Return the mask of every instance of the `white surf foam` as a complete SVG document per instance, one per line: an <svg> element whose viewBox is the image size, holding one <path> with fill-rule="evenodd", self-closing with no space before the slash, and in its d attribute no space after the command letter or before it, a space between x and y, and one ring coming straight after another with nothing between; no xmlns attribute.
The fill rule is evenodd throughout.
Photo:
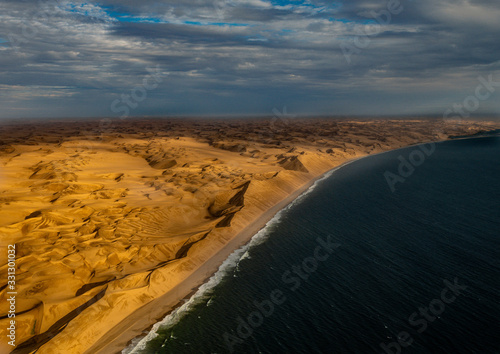
<svg viewBox="0 0 500 354"><path fill-rule="evenodd" d="M337 170L354 161L352 161L331 170L314 182L312 186L305 191L284 208L279 211L264 227L251 238L250 242L231 253L227 259L222 264L217 271L207 282L200 286L193 296L189 300L166 316L163 320L155 324L147 335L143 337L139 337L133 340L130 345L123 350L121 354L140 354L145 348L148 342L152 340L158 336L158 329L172 326L178 322L198 304L208 299L209 303L211 299L210 292L229 274L237 267L240 261L246 258L250 258L249 250L265 241L269 236L273 228L280 223L283 214L292 207L300 203L306 195L310 194L322 181L328 178Z"/></svg>

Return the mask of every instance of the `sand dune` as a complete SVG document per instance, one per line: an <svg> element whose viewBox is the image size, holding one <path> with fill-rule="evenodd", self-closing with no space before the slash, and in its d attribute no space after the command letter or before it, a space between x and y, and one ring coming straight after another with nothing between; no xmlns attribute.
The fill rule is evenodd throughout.
<svg viewBox="0 0 500 354"><path fill-rule="evenodd" d="M28 125L5 124L0 127L0 248L5 251L10 243L16 245L16 353L77 353L112 352L138 333L132 331L120 336L120 340L106 350L102 338L108 341L119 335L112 332L128 318L174 289L197 270L205 270L208 275L217 264L214 257L243 230L247 230L267 212L318 176L350 159L426 141L440 140L452 135L472 134L479 131L500 128L495 122L471 122L454 124L437 121L415 120L365 121L316 119L281 122L270 119L240 120L114 120L112 128L103 131L98 121L50 122ZM12 350L6 343L7 313L7 251L0 253L0 352ZM166 312L165 306L150 312L149 322ZM171 298L179 300L189 292L180 292Z"/></svg>

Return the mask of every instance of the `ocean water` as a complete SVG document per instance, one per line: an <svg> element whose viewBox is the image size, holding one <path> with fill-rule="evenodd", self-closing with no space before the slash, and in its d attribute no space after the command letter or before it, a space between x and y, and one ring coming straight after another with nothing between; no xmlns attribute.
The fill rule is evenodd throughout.
<svg viewBox="0 0 500 354"><path fill-rule="evenodd" d="M244 247L234 253L214 276L188 302L155 326L146 337L136 341L123 352L144 353L500 353L500 310L499 301L500 279L500 184L500 137L482 137L407 148L357 160L335 171L280 213Z"/></svg>

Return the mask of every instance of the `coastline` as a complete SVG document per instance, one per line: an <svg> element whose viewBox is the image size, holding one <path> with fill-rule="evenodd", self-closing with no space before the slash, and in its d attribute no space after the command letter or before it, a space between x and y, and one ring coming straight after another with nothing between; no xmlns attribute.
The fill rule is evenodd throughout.
<svg viewBox="0 0 500 354"><path fill-rule="evenodd" d="M329 131L334 138L303 138L308 132L302 123L292 127L297 136L283 146L273 141L253 145L243 140L248 152L232 151L236 145L232 135L218 139L225 142L210 145L196 137L158 137L154 145L139 145L148 135L140 131L124 137L129 125L117 130L114 136L73 156L72 151L83 143L69 131L70 125L49 132L58 137L68 130L65 145L60 149L44 136L25 141L13 133L2 158L9 171L4 198L12 220L4 220L4 229L12 233L12 242L23 242L25 253L19 254L22 262L32 262L35 271L40 264L36 257L53 251L49 243L42 248L28 248L39 233L50 239L63 235L58 254L65 255L66 246L71 246L78 236L76 253L89 263L80 264L73 253L65 258L63 271L79 270L70 280L61 274L54 278L61 282L46 284L62 293L56 297L47 292L40 295L23 294L23 306L31 312L22 313L23 331L20 335L30 338L22 349L27 350L29 345L43 353L63 351L78 353L120 353L134 338L143 337L177 307L183 311L208 287L212 287L230 264L244 252L253 238L278 214L308 192L315 183L342 167L363 158L427 143L450 140L450 134L433 134L438 129L418 128L426 122L412 122L412 134L406 135L406 123L392 122L346 123L340 131L341 122L323 122L322 130ZM82 303L108 286L106 297L97 305L77 309L77 317L55 332L49 327L63 316L66 310ZM32 297L51 305L42 311L28 307ZM172 170L155 164L171 157L177 159L177 165ZM23 188L33 188L39 193L24 199L15 194ZM62 234L51 233L40 227L47 220ZM177 262L155 265L158 256L171 258ZM75 156L87 166L84 171L73 164ZM54 199L52 188L69 188ZM191 242L189 254L180 251L183 242ZM243 129L225 130L231 135L248 128L246 121ZM230 218L222 217L217 210L231 212ZM55 256L48 263L54 268L59 265ZM123 181L123 164L130 167ZM53 175L66 184L50 182ZM25 279L24 288L38 280ZM132 249L124 248L131 240L134 236ZM28 238L21 235L29 225ZM168 134L182 135L182 126L176 132ZM47 151L49 157L42 156L38 151ZM207 124L211 130L220 126ZM62 218L69 213L73 220ZM200 131L205 132L205 126L199 126ZM59 169L52 172L53 163ZM44 341L48 335L56 338ZM212 211L215 195L217 204ZM387 123L394 129L387 131ZM39 204L32 204L34 196ZM170 151L166 158L163 151Z"/></svg>
<svg viewBox="0 0 500 354"><path fill-rule="evenodd" d="M91 347L84 352L88 354L98 354L121 353L132 341L143 333L145 329L150 329L183 303L183 299L192 296L211 276L215 274L223 262L235 251L249 242L279 212L288 206L322 179L329 177L329 174L350 163L375 154L351 159L344 162L311 179L265 212L256 220L239 232L214 255L198 268L187 278L182 281L165 294L142 307L126 318L117 326L103 336Z"/></svg>
<svg viewBox="0 0 500 354"><path fill-rule="evenodd" d="M418 168L405 184L401 184L395 193L390 192L382 176L383 172L397 166L399 158L421 149L422 145L355 162L337 171L283 210L245 246L233 253L222 268L192 299L161 322L137 346L138 338L123 353L137 347L133 353L227 352L232 349L236 352L280 352L295 348L327 351L327 345L341 350L349 347L349 341L342 338L356 339L363 322L350 328L348 323L357 323L366 313L363 303L369 300L375 309L381 303L379 312L392 318L372 316L369 328L374 328L373 335L363 334L351 348L355 352L369 352L380 347L379 342L389 343L386 326L396 329L403 327L412 307L389 308L391 302L382 303L385 283L366 274L362 287L366 293L375 288L379 289L374 298L354 295L360 280L357 276L367 269L378 271L372 274L401 274L391 285L390 297L393 303L404 297L408 282L417 288L432 268L432 281L423 283L421 294L412 299L415 309L418 304L428 304L444 280L462 273L462 283L476 280L475 289L483 289L481 282L486 285L480 267L473 279L464 269L473 269L484 253L469 254L469 248L454 249L455 243L464 246L473 241L495 242L493 206L487 187L495 176L498 145L492 140L465 139L459 142L447 141L437 144L435 154ZM292 267L299 267L303 260L312 256L319 237L326 241L330 233L332 243L340 244L325 262L318 261L318 268L309 272L309 279L300 282L296 291L292 291L293 283L287 282L284 273L288 271L297 276ZM420 191L435 191L430 200L445 200L456 187L448 182L460 174L461 198L450 200L452 211L454 201L463 206L458 217L455 212L442 214L443 205L437 204L430 210ZM472 218L467 218L468 198L477 202L475 210L477 216L493 227L477 229ZM271 293L276 289L282 291L285 298L283 304L276 304L271 314L264 312L263 301L272 300ZM485 315L478 321L485 326L496 321L482 310L488 305L481 303L471 304L476 311ZM467 334L474 333L465 327L463 344L483 344ZM485 182L476 194L471 194L468 187L479 179ZM415 268L412 246L418 249L424 260ZM442 259L442 242L451 241L448 247L451 258ZM469 266L460 266L460 259L451 256L460 251ZM259 311L265 320L252 322L253 311ZM246 338L242 329L241 322L254 331ZM496 343L493 331L489 331L489 343ZM454 230L463 230L455 241ZM425 241L420 238L423 229L428 237ZM383 256L390 245L391 257ZM395 263L402 266L397 271L391 268ZM405 217L413 213L416 217L410 221ZM382 219L385 226L381 229L376 228ZM433 245L436 252L429 253L429 245ZM453 329L446 336L453 338ZM353 227L361 220L361 227ZM448 345L438 340L435 344ZM424 347L433 349L428 342ZM242 339L233 341L227 338Z"/></svg>
<svg viewBox="0 0 500 354"><path fill-rule="evenodd" d="M131 344L132 340L151 330L155 324L161 321L184 303L184 300L191 298L203 284L207 282L218 270L224 261L234 252L250 242L253 237L261 230L281 211L285 209L304 194L318 182L331 176L337 170L349 164L362 159L408 148L433 143L440 143L452 140L449 136L446 140L420 142L397 148L349 159L319 175L315 176L272 207L261 214L259 218L239 232L214 255L168 292L148 303L123 320L85 351L85 354L116 354L120 353Z"/></svg>
<svg viewBox="0 0 500 354"><path fill-rule="evenodd" d="M101 354L120 353L131 344L132 340L144 334L145 330L150 331L156 323L161 321L184 303L183 300L191 298L203 284L207 282L218 270L224 261L234 252L250 242L253 237L261 230L281 211L285 209L304 194L318 182L331 176L334 172L351 163L370 157L430 143L438 143L453 140L449 138L445 140L422 142L380 152L349 159L319 175L315 176L296 190L259 216L260 217L239 232L215 254L186 278L165 294L138 309L99 339L93 346L86 350L84 354Z"/></svg>
<svg viewBox="0 0 500 354"><path fill-rule="evenodd" d="M431 143L437 144L457 139L449 137L444 140L422 142L359 157L349 159L319 175L314 177L292 193L262 214L258 219L239 232L214 255L197 269L187 278L182 281L168 292L139 309L102 337L91 347L84 354L99 354L120 353L131 344L132 340L144 334L145 330L150 331L156 323L161 321L184 303L183 300L191 298L198 290L204 284L216 273L221 265L231 254L250 242L255 235L261 230L281 211L285 209L307 192L317 183L324 179L329 178L334 172L347 165L356 161L370 157ZM460 139L478 138L472 135Z"/></svg>

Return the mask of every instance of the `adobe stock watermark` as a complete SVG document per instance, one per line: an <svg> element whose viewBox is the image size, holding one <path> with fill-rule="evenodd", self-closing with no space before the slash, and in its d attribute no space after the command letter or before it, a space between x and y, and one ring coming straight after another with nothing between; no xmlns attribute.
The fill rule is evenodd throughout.
<svg viewBox="0 0 500 354"><path fill-rule="evenodd" d="M121 93L120 99L115 99L110 106L111 111L115 113L121 113L120 118L124 119L128 117L131 110L136 109L140 103L146 99L149 91L156 89L163 80L162 76L166 75L161 70L159 64L154 68L145 68L150 73L144 77L141 85L136 86L130 90L130 94Z"/></svg>
<svg viewBox="0 0 500 354"><path fill-rule="evenodd" d="M14 347L16 346L16 300L17 293L16 282L16 245L11 243L8 247L8 260L7 267L8 275L7 288L6 295L10 297L7 298L8 306L9 310L7 316L10 319L8 323L10 327L7 327L7 338L9 339L8 344Z"/></svg>
<svg viewBox="0 0 500 354"><path fill-rule="evenodd" d="M474 95L469 95L460 103L454 103L444 112L443 119L445 123L457 122L457 124L461 122L463 118L469 118L471 114L479 109L482 101L488 100L495 93L496 89L500 87L500 81L494 81L493 74L489 74L486 78L482 76L478 76L479 83L474 90ZM398 155L399 164L396 172L388 171L384 171L384 177L390 189L393 194L396 190L397 183L403 183L415 172L416 168L421 165L435 152L436 146L435 142L430 143L423 144L412 150L406 157L402 155ZM436 132L442 133L442 129ZM451 116L453 114L457 115Z"/></svg>
<svg viewBox="0 0 500 354"><path fill-rule="evenodd" d="M444 121L455 120L461 121L462 118L468 118L471 114L479 109L482 101L485 101L489 99L500 85L500 81L493 81L493 74L489 74L487 78L480 76L477 78L479 82L474 91L474 94L468 96L460 103L455 103L444 112L443 117Z"/></svg>
<svg viewBox="0 0 500 354"><path fill-rule="evenodd" d="M288 107L284 106L281 113L275 106L272 111L274 115L270 122L270 127L271 131L276 132L280 132L284 130L289 127L292 118L296 117L296 115L290 114L287 112L287 108Z"/></svg>
<svg viewBox="0 0 500 354"><path fill-rule="evenodd" d="M312 256L305 258L298 265L294 265L282 274L281 279L283 285L270 292L266 299L259 301L255 300L253 304L256 309L245 318L239 317L235 320L237 321L236 330L232 330L231 333L225 332L223 335L223 339L227 347L232 354L235 350L235 346L242 343L253 334L254 331L264 323L265 319L273 315L276 309L287 301L286 291L290 291L294 292L302 286L303 282L307 282L309 276L317 270L320 263L325 262L340 244L334 243L330 235L325 239L319 238L315 239L318 244L314 249Z"/></svg>
<svg viewBox="0 0 500 354"><path fill-rule="evenodd" d="M396 185L399 183L404 183L415 171L417 167L421 165L435 152L436 148L436 143L434 142L419 145L405 156L404 157L401 153L398 157L399 163L397 170L393 172L386 170L384 173L384 177L390 189L393 194L396 190Z"/></svg>
<svg viewBox="0 0 500 354"><path fill-rule="evenodd" d="M458 278L454 278L454 284L447 280L443 281L445 286L442 290L439 297L431 300L427 307L419 307L417 311L411 314L408 319L408 324L419 334L423 333L428 328L428 324L434 322L445 310L447 305L453 303L461 293L469 287L467 286L458 284ZM400 354L403 348L407 348L413 344L415 340L409 332L405 331L398 332L397 340L389 343L381 342L380 347L384 350L383 354Z"/></svg>
<svg viewBox="0 0 500 354"><path fill-rule="evenodd" d="M386 9L381 10L378 12L371 10L370 15L375 22L375 23L367 25L355 25L355 32L358 34L349 42L345 43L344 41L340 46L345 59L349 65L352 61L351 56L354 54L359 54L362 50L367 48L371 43L373 38L379 35L382 31L382 26L386 26L391 23L394 15L398 15L404 10L404 6L402 5L400 0L387 0Z"/></svg>

